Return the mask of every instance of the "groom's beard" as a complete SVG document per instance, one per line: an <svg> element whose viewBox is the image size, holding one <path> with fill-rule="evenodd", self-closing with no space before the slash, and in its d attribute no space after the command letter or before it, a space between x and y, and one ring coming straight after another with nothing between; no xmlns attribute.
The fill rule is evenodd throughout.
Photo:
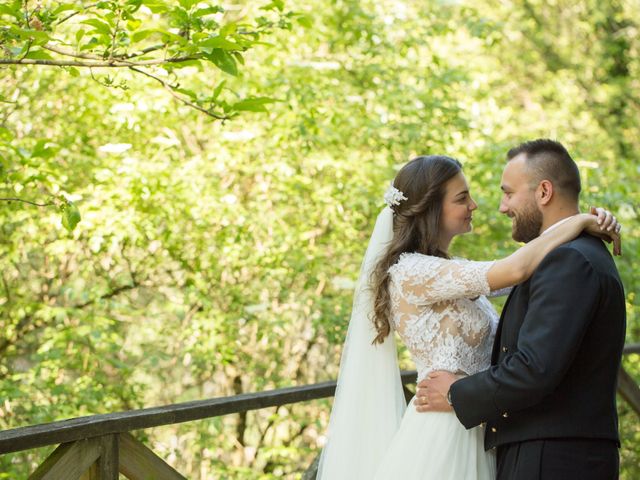
<svg viewBox="0 0 640 480"><path fill-rule="evenodd" d="M517 241L526 243L538 237L540 233L543 221L543 215L534 203L529 206L524 208L519 212L514 214L512 218L512 238Z"/></svg>

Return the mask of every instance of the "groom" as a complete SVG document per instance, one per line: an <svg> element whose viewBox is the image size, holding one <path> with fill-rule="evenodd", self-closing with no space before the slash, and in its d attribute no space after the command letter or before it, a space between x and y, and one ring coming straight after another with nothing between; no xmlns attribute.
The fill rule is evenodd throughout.
<svg viewBox="0 0 640 480"><path fill-rule="evenodd" d="M461 423L468 429L486 422L485 449L497 448L497 480L606 480L618 478L619 446L616 406L616 382L625 336L625 299L622 284L615 265L607 249L599 239L583 234L576 239L552 251L543 261L529 280L515 287L506 301L497 330L490 369L461 379L448 372L435 372L419 385L416 402L419 411L454 411ZM577 166L561 143L540 139L521 144L509 151L502 179L503 196L499 211L512 218L512 236L516 241L527 242L549 230L578 211L578 200L581 187Z"/></svg>

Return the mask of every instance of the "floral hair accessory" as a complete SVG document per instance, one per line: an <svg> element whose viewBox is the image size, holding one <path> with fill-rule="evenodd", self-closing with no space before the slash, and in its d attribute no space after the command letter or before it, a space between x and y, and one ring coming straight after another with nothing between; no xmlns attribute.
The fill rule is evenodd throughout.
<svg viewBox="0 0 640 480"><path fill-rule="evenodd" d="M391 208L394 206L399 205L401 201L409 199L399 190L393 186L392 182L384 195L384 200L387 205Z"/></svg>

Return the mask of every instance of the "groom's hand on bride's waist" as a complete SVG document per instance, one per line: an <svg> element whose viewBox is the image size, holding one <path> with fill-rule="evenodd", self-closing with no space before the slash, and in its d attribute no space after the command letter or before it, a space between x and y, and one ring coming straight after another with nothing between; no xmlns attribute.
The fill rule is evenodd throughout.
<svg viewBox="0 0 640 480"><path fill-rule="evenodd" d="M415 407L418 412L451 412L453 409L447 398L450 386L461 377L450 372L444 371L434 371L429 374L427 378L418 383L416 392Z"/></svg>

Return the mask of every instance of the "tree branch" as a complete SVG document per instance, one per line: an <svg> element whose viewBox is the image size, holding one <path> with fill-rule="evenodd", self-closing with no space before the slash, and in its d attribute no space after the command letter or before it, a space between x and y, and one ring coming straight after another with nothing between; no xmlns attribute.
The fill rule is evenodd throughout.
<svg viewBox="0 0 640 480"><path fill-rule="evenodd" d="M144 55L167 47L167 44L159 44L157 45L148 47L137 53L125 54L118 56L114 57L116 58L121 59L128 59Z"/></svg>
<svg viewBox="0 0 640 480"><path fill-rule="evenodd" d="M258 457L258 453L262 447L264 443L268 431L272 428L275 423L276 418L281 406L277 406L275 409L274 414L270 416L270 418L267 424L264 429L260 433L260 437L256 445L256 450L253 458L249 464L249 466L251 469L254 465Z"/></svg>
<svg viewBox="0 0 640 480"><path fill-rule="evenodd" d="M110 292L81 304L75 305L71 308L76 308L81 309L86 307L94 303L99 300L103 300L111 298L125 291L131 290L138 287L140 285L136 282L128 285L124 285L116 288Z"/></svg>
<svg viewBox="0 0 640 480"><path fill-rule="evenodd" d="M29 332L46 326L49 322L44 320L38 322L36 318L33 322L31 322L34 318L34 314L28 314L22 317L15 327L15 334L13 339L3 338L0 342L0 355L4 353L9 346L14 345L20 340ZM73 306L72 308L84 308L99 300L111 298L123 292L137 287L140 284L134 283L135 284L121 286L95 299L90 300L82 304Z"/></svg>
<svg viewBox="0 0 640 480"><path fill-rule="evenodd" d="M15 336L13 339L3 338L0 342L0 355L4 354L5 350L10 346L16 343L23 337L31 323L30 323L33 317L30 313L22 317L15 327ZM38 326L34 321L34 330Z"/></svg>
<svg viewBox="0 0 640 480"><path fill-rule="evenodd" d="M160 78L142 70L136 68L132 66L130 69L134 71L147 76L157 81L176 99L186 105L219 120L227 120L231 117L224 115L218 115L213 112L191 102L178 95L170 85Z"/></svg>
<svg viewBox="0 0 640 480"><path fill-rule="evenodd" d="M3 271L2 275L3 287L4 285L6 296L6 303L7 305L12 303L11 291L10 290L5 276Z"/></svg>
<svg viewBox="0 0 640 480"><path fill-rule="evenodd" d="M97 3L86 6L81 10L76 11L70 14L66 17L57 22L56 25L59 25L65 22L76 15L80 14L89 9L97 6L99 4Z"/></svg>
<svg viewBox="0 0 640 480"><path fill-rule="evenodd" d="M18 198L0 198L0 201L8 201L6 202L16 201L21 202L40 207L54 206L56 204L54 202L42 204L22 199Z"/></svg>
<svg viewBox="0 0 640 480"><path fill-rule="evenodd" d="M164 59L147 60L132 62L124 60L114 60L83 62L75 60L36 59L0 59L0 65L23 65L46 66L64 66L91 67L100 67L119 68L137 66L147 66L160 65L168 63L180 63L193 60L201 60L200 56L189 56L185 57L176 57ZM90 57L83 57L76 54L57 52L65 55L77 58L92 58Z"/></svg>
<svg viewBox="0 0 640 480"><path fill-rule="evenodd" d="M116 46L117 35L118 31L121 14L121 10L119 8L118 10L119 14L114 28L112 34L111 44L111 48L109 54L109 60L112 61L114 60L114 53Z"/></svg>
<svg viewBox="0 0 640 480"><path fill-rule="evenodd" d="M113 56L111 61L116 61L126 63L134 66L140 64L140 62L127 62L127 60L133 58L145 55L161 49L166 48L167 44L159 44L143 49L142 51L128 54L114 55ZM51 44L46 44L41 47L45 49L56 53L65 56L84 59L100 61L104 61L104 56L84 54L62 49ZM163 59L162 62L184 61L182 58L189 60L198 60L202 58L193 56L191 57L174 57L174 59Z"/></svg>
<svg viewBox="0 0 640 480"><path fill-rule="evenodd" d="M47 45L42 45L42 48L57 53L61 55L68 56L74 58L90 59L91 60L103 61L105 58L97 55L93 55L77 53L61 49L55 46L50 44L45 44Z"/></svg>

